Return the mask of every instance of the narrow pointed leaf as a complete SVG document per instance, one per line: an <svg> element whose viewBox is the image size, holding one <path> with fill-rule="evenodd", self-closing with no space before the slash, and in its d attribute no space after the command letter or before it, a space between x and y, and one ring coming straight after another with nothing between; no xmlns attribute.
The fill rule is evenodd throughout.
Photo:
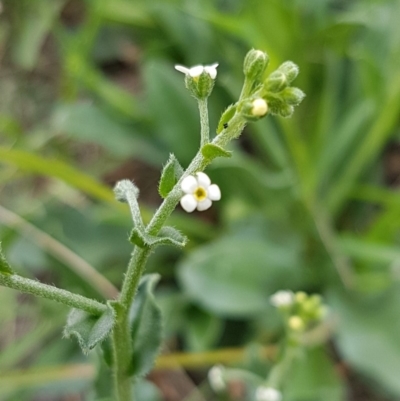
<svg viewBox="0 0 400 401"><path fill-rule="evenodd" d="M175 156L172 153L167 163L164 167L162 172L160 181L159 186L159 193L162 198L165 198L170 192L183 174L183 170Z"/></svg>
<svg viewBox="0 0 400 401"><path fill-rule="evenodd" d="M14 273L6 259L2 251L1 244L0 242L0 274L12 274Z"/></svg>
<svg viewBox="0 0 400 401"><path fill-rule="evenodd" d="M68 338L75 337L77 340L83 352L86 354L91 350L99 343L106 339L110 334L115 322L115 315L114 310L109 306L105 312L99 316L95 316L81 310L76 309L72 309L68 317L66 326L64 329L64 336Z"/></svg>
<svg viewBox="0 0 400 401"><path fill-rule="evenodd" d="M154 287L159 279L159 275L153 274L142 277L135 299L131 307L130 314L131 334L133 350L131 372L133 376L142 376L149 372L153 365L156 357L158 355L162 341L162 320L161 311L155 301L153 293Z"/></svg>
<svg viewBox="0 0 400 401"><path fill-rule="evenodd" d="M206 159L212 160L218 157L224 157L228 158L231 157L231 152L227 151L220 147L211 143L204 145L201 150L201 151L203 155Z"/></svg>

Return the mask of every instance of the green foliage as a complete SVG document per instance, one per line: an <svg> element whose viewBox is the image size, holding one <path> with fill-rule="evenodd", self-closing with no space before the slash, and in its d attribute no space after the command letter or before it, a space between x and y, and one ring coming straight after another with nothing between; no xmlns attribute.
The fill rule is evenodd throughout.
<svg viewBox="0 0 400 401"><path fill-rule="evenodd" d="M2 251L1 242L0 244L0 274L12 274L14 273L8 262L5 257Z"/></svg>
<svg viewBox="0 0 400 401"><path fill-rule="evenodd" d="M204 145L201 150L202 154L206 159L211 160L212 160L218 157L224 157L228 158L231 157L231 152L227 151L216 145L210 143L205 145Z"/></svg>
<svg viewBox="0 0 400 401"><path fill-rule="evenodd" d="M208 245L198 248L182 261L179 267L179 278L187 294L205 308L219 315L234 316L249 316L262 312L268 302L269 296L282 287L289 288L294 288L302 282L301 276L295 266L297 257L296 250L282 254L282 250L276 245L266 243L257 238L227 237Z"/></svg>
<svg viewBox="0 0 400 401"><path fill-rule="evenodd" d="M183 174L183 170L175 156L172 153L162 171L158 190L161 197L165 198L169 193L178 181Z"/></svg>
<svg viewBox="0 0 400 401"><path fill-rule="evenodd" d="M142 230L138 228L134 228L130 236L130 241L136 245L142 248L146 248L147 247L152 248L159 245L172 245L178 247L184 247L188 239L179 232L179 231L172 227L167 226L162 228L157 236L153 236L148 234Z"/></svg>
<svg viewBox="0 0 400 401"><path fill-rule="evenodd" d="M148 373L154 364L155 358L159 353L163 337L162 320L161 312L156 302L153 294L154 288L160 277L156 274L143 276L139 285L138 291L129 313L130 327L130 333L133 347L132 360L130 372L134 377L143 376Z"/></svg>
<svg viewBox="0 0 400 401"><path fill-rule="evenodd" d="M101 316L95 316L81 310L76 309L72 309L68 317L66 325L64 329L64 336L68 338L76 338L83 352L86 354L98 344L105 340L110 334L115 322L115 314L113 308L109 307Z"/></svg>
<svg viewBox="0 0 400 401"><path fill-rule="evenodd" d="M249 47L268 52L270 73L264 73L269 92L266 96L270 113L287 117L303 96L299 90L288 86L298 72L288 58L301 68L295 84L307 95L290 120L273 115L248 125L242 140L236 142L233 157L216 159L210 169L213 181L221 187L222 201L207 214L188 216L177 211L169 223L191 239L184 251L166 246L150 257L148 269L163 275L161 290L175 297L159 296L162 310L171 309L175 315L165 322L170 344L184 343L187 351L239 346L255 341L267 343L279 337L279 325L267 298L274 290L290 288L332 294L327 301L338 319L333 344L340 351L334 359L320 349L308 351L294 371L287 388L288 400L314 399L343 400L343 385L334 372L344 364L347 368L343 374L347 393L352 391L354 376L363 390L373 393L381 389L389 400L399 398L398 374L397 281L398 274L400 205L397 190L396 154L400 105L400 56L399 3L392 0L343 2L339 0L186 2L175 0L149 2L117 0L79 2L78 10L64 8L63 1L43 0L3 1L0 47L5 60L0 77L0 174L1 204L69 248L72 253L85 259L118 288L131 250L126 237L132 226L126 207L115 202L110 186L122 179L134 180L141 191L140 204L144 223L159 198L148 189L157 185L157 171L172 150L185 167L199 148L199 121L197 111L173 65L220 64L210 104L211 133L216 126L223 109L237 101L243 79L242 62ZM51 396L84 398L81 381L69 378L63 366L80 357L74 342L58 341L58 332L66 311L45 301L27 302L12 291L0 290L1 346L0 371L22 367L34 370L34 376L21 372L4 374L1 399L24 401L43 398L41 391L52 391ZM0 239L12 265L26 277L45 279L88 296L98 296L93 284L81 278L69 261L60 262L49 249L49 243L29 233L24 225L12 220L0 209ZM173 230L147 238L138 228L135 241L146 248L165 243L184 245L185 239ZM233 104L224 113L216 132L222 133L238 109ZM338 273L344 267L354 279L345 292ZM245 367L266 374L265 362L251 362ZM49 373L35 368L60 365ZM11 273L3 259L0 270ZM136 398L147 401L147 394Z"/></svg>

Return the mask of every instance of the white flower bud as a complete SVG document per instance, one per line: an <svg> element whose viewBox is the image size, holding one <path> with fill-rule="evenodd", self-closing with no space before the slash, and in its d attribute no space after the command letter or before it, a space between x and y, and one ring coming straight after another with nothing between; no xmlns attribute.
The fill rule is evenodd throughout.
<svg viewBox="0 0 400 401"><path fill-rule="evenodd" d="M255 116L260 117L264 116L267 112L268 111L268 107L267 103L264 99L260 98L256 98L252 103L252 105L251 114Z"/></svg>

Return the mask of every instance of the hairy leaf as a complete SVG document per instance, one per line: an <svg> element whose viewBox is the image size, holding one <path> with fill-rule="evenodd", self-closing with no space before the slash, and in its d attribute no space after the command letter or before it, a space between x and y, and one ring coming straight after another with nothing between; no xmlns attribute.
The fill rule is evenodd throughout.
<svg viewBox="0 0 400 401"><path fill-rule="evenodd" d="M2 251L1 242L0 245L0 273L12 274L14 273L6 259Z"/></svg>
<svg viewBox="0 0 400 401"><path fill-rule="evenodd" d="M186 246L187 238L174 228L168 226L162 228L157 236L152 236L147 234L142 230L135 227L132 231L130 238L130 241L136 245L143 248L146 247L154 247L160 245L171 245L175 246L180 247Z"/></svg>
<svg viewBox="0 0 400 401"><path fill-rule="evenodd" d="M204 145L201 150L201 151L203 155L206 159L212 160L218 157L224 157L228 158L231 157L231 152L227 151L224 149L216 145L210 143L205 145Z"/></svg>
<svg viewBox="0 0 400 401"><path fill-rule="evenodd" d="M183 170L181 166L176 158L173 154L170 154L170 157L167 163L164 167L162 172L160 181L159 186L159 193L162 198L165 198L173 188L183 174Z"/></svg>
<svg viewBox="0 0 400 401"><path fill-rule="evenodd" d="M86 354L96 346L100 342L106 339L110 334L115 322L115 315L114 310L109 306L105 312L99 316L95 316L81 310L76 309L72 309L67 320L67 324L64 329L64 336L68 338L75 337L83 351Z"/></svg>
<svg viewBox="0 0 400 401"><path fill-rule="evenodd" d="M152 367L161 345L162 339L162 320L161 311L155 301L153 290L160 277L155 274L143 276L140 283L135 299L131 307L130 314L131 334L133 350L132 361L132 375L137 376L144 376Z"/></svg>

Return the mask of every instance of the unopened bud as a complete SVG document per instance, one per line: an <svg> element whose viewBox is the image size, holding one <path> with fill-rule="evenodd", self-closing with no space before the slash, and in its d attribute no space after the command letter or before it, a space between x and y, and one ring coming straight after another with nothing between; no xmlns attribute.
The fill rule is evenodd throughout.
<svg viewBox="0 0 400 401"><path fill-rule="evenodd" d="M287 79L289 82L290 83L296 78L299 72L299 68L297 65L290 61L287 61L280 65L280 67L278 69L286 75Z"/></svg>
<svg viewBox="0 0 400 401"><path fill-rule="evenodd" d="M291 117L294 111L294 107L292 105L284 104L279 107L279 110L277 114L278 114L281 116L286 118Z"/></svg>
<svg viewBox="0 0 400 401"><path fill-rule="evenodd" d="M243 70L246 77L253 80L257 80L261 79L264 72L269 62L269 58L267 54L260 50L251 49L247 54L245 58L244 63Z"/></svg>
<svg viewBox="0 0 400 401"><path fill-rule="evenodd" d="M260 98L256 98L252 103L253 108L252 106L251 112L254 116L258 117L262 117L263 116L267 113L268 109L268 107L267 103L264 99Z"/></svg>
<svg viewBox="0 0 400 401"><path fill-rule="evenodd" d="M305 96L304 92L302 91L298 88L292 87L287 87L289 88L285 88L282 92L282 97L286 102L287 104L295 106L299 105L304 98Z"/></svg>
<svg viewBox="0 0 400 401"><path fill-rule="evenodd" d="M281 91L285 88L287 87L288 83L287 77L286 76L282 71L278 70L270 74L265 83L265 87L266 91L272 92L276 93Z"/></svg>

